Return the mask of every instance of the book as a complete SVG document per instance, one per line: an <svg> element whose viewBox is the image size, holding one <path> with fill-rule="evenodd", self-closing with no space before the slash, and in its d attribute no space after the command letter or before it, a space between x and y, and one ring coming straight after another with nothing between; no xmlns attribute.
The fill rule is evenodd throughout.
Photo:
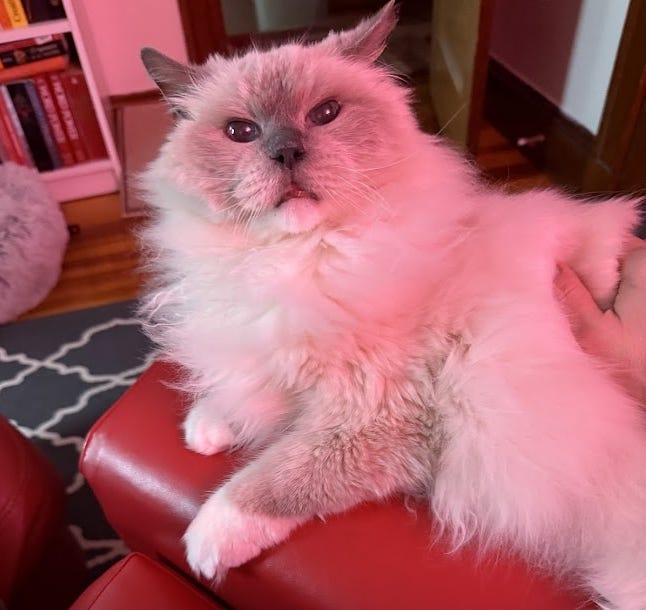
<svg viewBox="0 0 646 610"><path fill-rule="evenodd" d="M39 127L53 165L54 169L61 167L63 165L58 148L54 139L48 119L33 79L23 81L34 113L38 122Z"/></svg>
<svg viewBox="0 0 646 610"><path fill-rule="evenodd" d="M5 8L12 28L24 27L28 25L28 21L21 0L2 0L3 4Z"/></svg>
<svg viewBox="0 0 646 610"><path fill-rule="evenodd" d="M5 7L3 2L0 0L0 26L2 30L12 29L12 25Z"/></svg>
<svg viewBox="0 0 646 610"><path fill-rule="evenodd" d="M54 169L55 165L51 155L51 149L41 128L42 124L33 105L33 98L32 91L37 96L33 82L29 81L17 81L6 85L29 147L35 165L39 171L48 171Z"/></svg>
<svg viewBox="0 0 646 610"><path fill-rule="evenodd" d="M100 127L98 123L85 77L81 70L68 70L60 74L70 108L72 112L81 141L89 159L100 159L108 157Z"/></svg>
<svg viewBox="0 0 646 610"><path fill-rule="evenodd" d="M12 136L10 132L12 129L11 120L3 106L2 98L0 96L0 112L4 114L9 121L5 121L5 116L0 117L0 142L3 151L2 158L3 162L8 161L12 161L17 163L21 162L18 152L15 150Z"/></svg>
<svg viewBox="0 0 646 610"><path fill-rule="evenodd" d="M65 11L61 0L22 0L23 7L26 14L27 19L29 23L34 23L38 22L65 18Z"/></svg>
<svg viewBox="0 0 646 610"><path fill-rule="evenodd" d="M63 69L67 67L69 63L69 58L66 54L60 56L52 57L0 70L0 83L7 83L16 80L24 79L41 73Z"/></svg>
<svg viewBox="0 0 646 610"><path fill-rule="evenodd" d="M52 72L44 75L50 86L59 115L60 115L64 130L71 147L76 162L81 163L88 160L88 155L81 141L80 137L72 111L70 107L60 73Z"/></svg>
<svg viewBox="0 0 646 610"><path fill-rule="evenodd" d="M68 139L50 87L48 79L44 75L40 75L33 78L39 96L42 107L47 117L47 121L58 151L62 165L67 166L75 164L75 160L71 145Z"/></svg>
<svg viewBox="0 0 646 610"><path fill-rule="evenodd" d="M8 90L3 84L0 88L0 112L0 116L7 127L13 143L13 150L17 156L16 162L33 168L35 164L21 123Z"/></svg>
<svg viewBox="0 0 646 610"><path fill-rule="evenodd" d="M9 68L53 57L67 55L67 43L62 35L58 34L37 39L29 39L15 43L0 44L0 70Z"/></svg>
<svg viewBox="0 0 646 610"><path fill-rule="evenodd" d="M28 37L22 38L8 42L0 43L0 49L4 51L14 49L23 49L27 47L48 43L57 40L65 40L65 35L62 33L57 33L55 34L50 34L34 37ZM2 1L0 0L0 7Z"/></svg>

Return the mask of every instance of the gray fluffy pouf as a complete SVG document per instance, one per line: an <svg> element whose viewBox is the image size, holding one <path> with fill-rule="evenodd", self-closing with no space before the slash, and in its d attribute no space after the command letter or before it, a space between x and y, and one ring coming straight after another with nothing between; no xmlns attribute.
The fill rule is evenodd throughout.
<svg viewBox="0 0 646 610"><path fill-rule="evenodd" d="M0 165L0 323L8 322L37 305L45 298L57 282L68 239L68 230L59 203L53 200L36 170L8 162Z"/></svg>

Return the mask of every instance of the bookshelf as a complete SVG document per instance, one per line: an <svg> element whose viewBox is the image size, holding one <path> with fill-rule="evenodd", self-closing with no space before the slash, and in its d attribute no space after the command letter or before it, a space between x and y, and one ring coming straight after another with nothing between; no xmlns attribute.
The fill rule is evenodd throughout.
<svg viewBox="0 0 646 610"><path fill-rule="evenodd" d="M71 32L71 25L69 19L59 19L51 21L31 24L25 27L18 28L0 31L0 44L13 42L27 38L45 36L58 33L66 33Z"/></svg>
<svg viewBox="0 0 646 610"><path fill-rule="evenodd" d="M91 57L91 51L83 35L83 24L82 5L78 7L81 11L77 12L78 0L63 0L66 18L30 24L24 27L0 31L0 44L14 42L25 39L56 34L67 34L73 38L82 72L88 87L93 108L105 146L107 157L49 171L41 171L41 176L54 199L60 202L91 197L118 191L121 180L121 167L113 137L109 109L106 103L106 97L101 94L99 78Z"/></svg>

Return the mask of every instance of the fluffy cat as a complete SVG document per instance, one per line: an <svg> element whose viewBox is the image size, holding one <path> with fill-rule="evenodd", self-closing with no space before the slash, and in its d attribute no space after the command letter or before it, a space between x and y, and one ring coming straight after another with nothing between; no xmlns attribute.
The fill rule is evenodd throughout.
<svg viewBox="0 0 646 610"><path fill-rule="evenodd" d="M143 177L154 217L142 236L158 279L143 307L151 319L149 330L162 352L188 369L186 388L196 397L183 426L188 447L205 455L253 443L262 448L254 459L207 499L184 536L190 566L208 578L219 577L279 542L304 521L397 493L427 496L437 522L457 546L471 539L521 552L530 561L577 577L601 602L617 610L646 609L646 432L643 413L611 379L610 373L578 347L551 288L558 260L572 265L604 308L612 302L622 248L637 218L635 202L623 199L586 205L549 190L511 196L480 184L468 164L436 138L420 132L408 103L408 93L377 60L397 19L392 1L372 18L311 45L291 44L230 58L212 56L203 66L184 66L149 48L142 52L144 63L178 117L173 132Z"/></svg>

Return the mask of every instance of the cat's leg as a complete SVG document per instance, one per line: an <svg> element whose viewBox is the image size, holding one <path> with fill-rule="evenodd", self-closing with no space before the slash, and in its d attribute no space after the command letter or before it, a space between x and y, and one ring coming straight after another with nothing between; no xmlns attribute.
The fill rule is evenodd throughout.
<svg viewBox="0 0 646 610"><path fill-rule="evenodd" d="M226 450L234 445L236 436L230 424L223 418L218 399L217 393L211 393L203 396L192 404L183 422L182 427L185 442L188 448L203 455L212 455Z"/></svg>
<svg viewBox="0 0 646 610"><path fill-rule="evenodd" d="M398 426L391 421L385 424L375 421L357 429L348 431L347 422L337 422L328 428L310 427L296 429L284 436L214 493L204 504L184 535L188 561L194 571L209 578L221 578L230 567L238 566L256 556L263 550L284 540L295 527L312 518L343 511L363 501L383 498L399 491L408 492L418 491L425 484L424 477L430 476L432 451L428 450L428 439L423 438L419 423Z"/></svg>
<svg viewBox="0 0 646 610"><path fill-rule="evenodd" d="M205 455L210 455L224 451L234 446L242 446L262 442L273 430L288 411L288 402L282 393L259 389L241 384L211 390L200 397L190 408L183 423L183 431L186 444L192 450Z"/></svg>

